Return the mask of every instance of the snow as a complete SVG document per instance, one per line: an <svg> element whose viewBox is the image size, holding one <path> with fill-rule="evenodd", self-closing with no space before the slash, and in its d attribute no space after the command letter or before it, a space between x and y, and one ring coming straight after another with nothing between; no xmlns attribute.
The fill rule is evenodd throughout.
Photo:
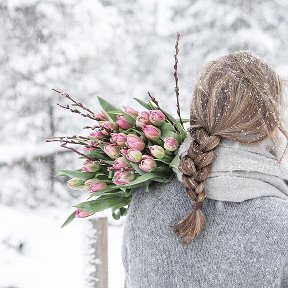
<svg viewBox="0 0 288 288"><path fill-rule="evenodd" d="M64 104L64 100L50 89L55 88L66 92L96 111L99 107L96 96L100 96L118 106L139 107L133 97L146 100L148 89L155 96L163 108L175 114L175 102L173 73L175 33L180 32L179 76L181 113L187 119L194 84L200 67L206 62L226 53L241 49L249 49L271 63L287 81L288 69L287 0L243 1L185 0L181 1L139 0L135 1L91 0L1 0L0 11L0 56L1 60L0 73L0 104L1 110L0 133L0 216L2 220L0 227L0 287L31 288L59 287L82 288L84 284L85 266L84 255L86 250L83 230L85 219L73 222L63 229L59 228L69 213L69 207L85 199L86 195L67 189L64 178L54 177L56 169L76 169L81 166L77 158L56 143L44 143L44 137L81 134L83 126L93 124L58 107L56 103ZM119 288L123 282L123 269L121 261L121 241L123 222L111 221L110 211L99 215L109 216L109 288Z"/></svg>
<svg viewBox="0 0 288 288"><path fill-rule="evenodd" d="M0 234L0 287L35 288L67 287L74 288L84 288L84 259L85 251L83 235L85 235L83 230L86 224L87 219L78 219L62 229L59 229L66 215L67 211L61 211L54 209L50 209L32 212L28 210L26 211L20 211L0 205L0 212L1 223ZM121 257L121 245L123 225L118 225L109 226L108 237L109 288L119 288L119 283L124 283L124 276Z"/></svg>

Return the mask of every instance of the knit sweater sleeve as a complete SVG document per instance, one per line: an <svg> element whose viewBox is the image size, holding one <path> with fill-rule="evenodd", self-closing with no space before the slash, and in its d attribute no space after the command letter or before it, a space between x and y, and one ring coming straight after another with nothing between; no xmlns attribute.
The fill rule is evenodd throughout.
<svg viewBox="0 0 288 288"><path fill-rule="evenodd" d="M281 282L281 286L279 287L284 288L288 287L288 258L284 266L282 277Z"/></svg>

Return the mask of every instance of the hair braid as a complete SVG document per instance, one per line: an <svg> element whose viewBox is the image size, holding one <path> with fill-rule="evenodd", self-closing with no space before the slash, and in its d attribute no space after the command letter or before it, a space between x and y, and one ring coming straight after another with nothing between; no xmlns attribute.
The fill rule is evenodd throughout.
<svg viewBox="0 0 288 288"><path fill-rule="evenodd" d="M217 135L213 135L207 131L204 127L193 127L191 126L189 131L192 137L186 156L181 157L178 168L183 173L182 177L187 195L191 198L193 205L193 211L178 223L172 226L176 234L180 236L182 244L187 244L200 234L206 223L205 216L201 209L204 200L206 196L204 181L205 181L209 174L211 169L211 165L216 155L216 148L220 142L221 137Z"/></svg>

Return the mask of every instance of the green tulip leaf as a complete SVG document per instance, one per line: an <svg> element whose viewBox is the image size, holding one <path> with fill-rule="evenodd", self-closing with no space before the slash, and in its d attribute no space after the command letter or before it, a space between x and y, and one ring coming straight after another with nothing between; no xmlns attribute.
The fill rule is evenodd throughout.
<svg viewBox="0 0 288 288"><path fill-rule="evenodd" d="M149 110L150 110L150 107L148 103L143 101L144 100L139 99L135 97L132 99L135 99L140 105Z"/></svg>
<svg viewBox="0 0 288 288"><path fill-rule="evenodd" d="M69 216L65 221L61 227L62 228L66 226L72 222L76 217L75 214L76 216L76 211L73 212L73 213L69 215Z"/></svg>
<svg viewBox="0 0 288 288"><path fill-rule="evenodd" d="M109 116L115 123L117 119L117 115L113 113L111 113L109 112L122 111L119 109L115 106L109 103L109 102L102 98L98 96L97 95L98 101L99 103L102 108Z"/></svg>
<svg viewBox="0 0 288 288"><path fill-rule="evenodd" d="M82 180L87 180L93 178L95 176L95 172L83 172L80 170L72 170L58 169L57 172L56 176L68 176L74 178L78 178Z"/></svg>

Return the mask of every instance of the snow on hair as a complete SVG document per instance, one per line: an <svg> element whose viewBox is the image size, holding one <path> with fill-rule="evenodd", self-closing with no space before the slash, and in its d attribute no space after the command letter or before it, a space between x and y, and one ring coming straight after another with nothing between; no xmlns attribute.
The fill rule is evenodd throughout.
<svg viewBox="0 0 288 288"><path fill-rule="evenodd" d="M182 244L188 244L201 233L206 223L206 219L202 209L202 204L205 198L205 180L209 175L212 163L216 155L216 149L222 138L224 138L243 143L254 143L259 142L270 136L278 128L288 140L288 133L284 125L283 114L283 104L282 81L276 72L263 59L248 51L239 51L227 54L205 65L195 86L190 111L190 126L189 130L190 136L187 153L184 153L180 160L178 168L182 173L182 178L187 194L191 199L193 206L193 211L178 223L171 226L177 235L181 237Z"/></svg>

